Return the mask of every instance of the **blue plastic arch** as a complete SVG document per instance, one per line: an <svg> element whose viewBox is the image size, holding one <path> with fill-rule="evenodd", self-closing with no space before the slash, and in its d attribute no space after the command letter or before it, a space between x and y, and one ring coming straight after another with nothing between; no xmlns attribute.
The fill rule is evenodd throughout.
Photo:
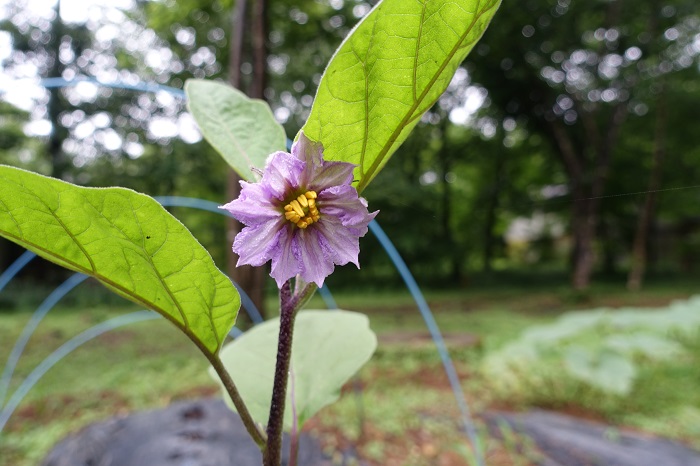
<svg viewBox="0 0 700 466"><path fill-rule="evenodd" d="M25 326L17 341L11 351L1 377L0 378L0 406L2 406L6 396L14 370L25 348L27 343L41 321L56 304L69 292L78 285L88 278L85 274L76 273L69 278L60 285L43 301L32 315L29 321ZM0 432L3 430L0 425Z"/></svg>
<svg viewBox="0 0 700 466"><path fill-rule="evenodd" d="M380 242L400 274L416 303L436 346L461 413L463 430L473 446L477 465L484 465L482 450L466 399L462 390L457 373L434 317L413 276L393 244L375 220L369 226L371 231ZM144 314L127 315L104 322L84 332L70 340L49 356L27 377L0 412L0 433L11 415L29 390L41 377L45 372L63 357L85 342L107 331L130 323L154 318L157 314L149 313L147 319ZM182 98L186 97L182 90L157 84L144 83L132 85L119 82L101 82L93 78L82 78L69 81L62 78L50 78L40 81L45 88L57 88L76 85L81 82L89 82L102 86L145 92L156 92L163 91ZM16 346L21 348L17 353L13 350L0 382L0 406L5 397L4 388L6 371L11 376L16 360L8 372L12 358L19 358L28 338L39 323L53 305L44 310L43 303L34 313L39 315L38 319L33 318L27 326L31 329L21 335ZM168 196L157 198L163 205L172 206L191 207L226 215L214 202L197 199ZM33 253L25 252L0 277L0 292L21 269L34 257ZM71 289L84 280L80 280L74 276L56 289L45 302L49 301L53 295L56 302ZM256 323L261 316L245 293L237 287L241 295L242 303ZM319 291L330 309L338 308L329 291L325 286ZM67 288L60 297L58 289L65 286ZM78 282L71 287L69 283L73 279Z"/></svg>
<svg viewBox="0 0 700 466"><path fill-rule="evenodd" d="M117 317L96 325L90 328L69 340L53 352L43 361L28 375L9 400L0 413L0 432L1 432L14 411L19 405L26 394L40 379L49 369L66 356L83 344L93 339L102 334L122 326L138 322L160 318L161 316L151 311L139 311L132 313Z"/></svg>

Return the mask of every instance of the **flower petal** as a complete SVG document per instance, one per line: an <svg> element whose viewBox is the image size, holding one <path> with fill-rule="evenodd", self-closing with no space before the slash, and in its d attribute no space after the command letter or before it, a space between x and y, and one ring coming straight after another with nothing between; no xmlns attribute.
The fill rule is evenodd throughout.
<svg viewBox="0 0 700 466"><path fill-rule="evenodd" d="M323 286L325 278L333 272L334 268L334 263L328 249L323 247L321 238L317 228L308 228L306 229L298 230L294 238L295 249L299 252L299 260L301 264L301 270L300 274L303 280L309 283L312 282L316 283L319 287Z"/></svg>
<svg viewBox="0 0 700 466"><path fill-rule="evenodd" d="M305 135L303 131L300 131L297 139L293 144L291 150L291 154L295 157L313 167L320 167L323 163L323 147L321 143L312 141Z"/></svg>
<svg viewBox="0 0 700 466"><path fill-rule="evenodd" d="M281 210L269 201L273 194L269 192L260 184L241 181L241 191L238 198L218 208L229 211L237 220L248 226L255 225L265 222L282 215Z"/></svg>
<svg viewBox="0 0 700 466"><path fill-rule="evenodd" d="M303 160L306 164L304 171L299 180L299 185L305 189L313 190L318 192L331 186L351 183L353 179L353 172L355 165L345 162L329 162L323 161L323 147L321 143L312 141L306 137L304 133L300 132L299 137L292 147L292 154L300 160Z"/></svg>
<svg viewBox="0 0 700 466"><path fill-rule="evenodd" d="M366 201L358 197L357 192L354 188L348 185L334 186L318 193L317 205L322 216L333 216L339 218L344 226L356 226L365 229L371 220L377 215L378 211L370 214L368 211Z"/></svg>
<svg viewBox="0 0 700 466"><path fill-rule="evenodd" d="M309 189L319 192L333 186L348 185L353 182L353 171L356 165L346 162L324 162L323 165L316 170L311 179L305 186Z"/></svg>
<svg viewBox="0 0 700 466"><path fill-rule="evenodd" d="M279 220L267 221L254 226L246 226L236 237L233 244L233 251L240 256L237 265L248 265L259 266L270 260L273 255L274 249L279 242L277 238L284 225L284 220L280 217Z"/></svg>
<svg viewBox="0 0 700 466"><path fill-rule="evenodd" d="M305 168L304 162L288 153L282 152L275 152L269 159L260 182L264 189L281 202L292 192L299 188L299 180Z"/></svg>
<svg viewBox="0 0 700 466"><path fill-rule="evenodd" d="M358 256L359 254L359 236L355 234L355 229L348 228L342 225L341 221L335 217L327 216L313 226L318 233L322 247L333 263L340 265L344 265L351 262L359 268Z"/></svg>
<svg viewBox="0 0 700 466"><path fill-rule="evenodd" d="M293 243L294 232L292 224L287 222L280 231L271 254L272 258L271 271L270 275L275 279L279 289L288 280L292 278L301 272L301 264L297 258L298 254Z"/></svg>

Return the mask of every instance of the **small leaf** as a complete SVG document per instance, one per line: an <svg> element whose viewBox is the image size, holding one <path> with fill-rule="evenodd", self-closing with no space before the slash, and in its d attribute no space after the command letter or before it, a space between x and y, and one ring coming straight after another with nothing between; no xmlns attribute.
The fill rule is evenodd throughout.
<svg viewBox="0 0 700 466"><path fill-rule="evenodd" d="M321 80L309 118L303 129L308 138L324 143L324 155L327 160L337 160L356 164L355 177L358 182L358 191L362 191L377 174L427 110L431 108L448 86L456 70L482 35L500 4L500 0L383 0L369 13L344 41L330 62Z"/></svg>
<svg viewBox="0 0 700 466"><path fill-rule="evenodd" d="M161 314L174 323L203 350L215 353L235 321L240 304L240 298L231 281L217 269L211 257L184 226L151 197L123 188L85 188L11 167L0 166L0 235L63 267L92 276L120 295Z"/></svg>
<svg viewBox="0 0 700 466"><path fill-rule="evenodd" d="M284 129L275 119L268 105L263 101L249 98L234 88L218 82L200 80L188 80L185 84L189 110L199 126L205 139L220 153L227 162L245 181L256 181L252 168L263 169L268 156L277 151L285 150L287 141Z"/></svg>
<svg viewBox="0 0 700 466"><path fill-rule="evenodd" d="M284 424L287 431L292 426L291 397L294 393L299 426L321 409L339 398L341 388L369 359L376 348L376 337L369 327L369 321L365 315L347 311L302 311L296 318ZM280 319L276 318L255 327L223 348L221 358L228 372L232 374L241 395L255 420L265 426L268 420L274 375ZM227 396L228 405L234 409ZM214 372L211 376L218 380Z"/></svg>

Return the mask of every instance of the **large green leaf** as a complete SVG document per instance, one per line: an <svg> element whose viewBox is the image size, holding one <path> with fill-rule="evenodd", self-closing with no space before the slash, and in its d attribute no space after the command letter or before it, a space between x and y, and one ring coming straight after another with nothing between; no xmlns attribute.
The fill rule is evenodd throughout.
<svg viewBox="0 0 700 466"><path fill-rule="evenodd" d="M365 315L347 311L303 311L297 315L293 340L292 357L284 423L286 429L290 429L293 423L292 410L292 392L294 397L299 426L325 406L337 400L343 385L371 356L376 348L376 337L369 327L369 321ZM254 419L264 425L268 420L276 359L279 328L279 318L258 325L223 348L221 358L228 372L234 377L240 393ZM234 408L226 396L229 406ZM211 374L217 380L216 373Z"/></svg>
<svg viewBox="0 0 700 466"><path fill-rule="evenodd" d="M201 80L188 80L185 85L188 102L188 108L198 124L205 138L223 157L234 170L245 180L254 181L255 177L252 168L263 169L268 155L277 151L285 150L287 139L283 128L275 119L268 105L260 100L251 99L232 87L217 82Z"/></svg>
<svg viewBox="0 0 700 466"><path fill-rule="evenodd" d="M433 105L448 86L457 68L482 35L498 7L501 0L382 0L363 20L346 39L330 62L321 80L309 118L302 130L310 138L323 143L326 159L350 162L358 165L355 175L360 192L375 177L391 155L405 139L423 114Z"/></svg>
<svg viewBox="0 0 700 466"><path fill-rule="evenodd" d="M135 302L160 313L180 328L204 350L215 354L235 321L240 304L240 298L230 280L217 269L210 256L185 227L151 197L123 188L85 188L11 167L0 166L0 235L66 268L92 276L117 293Z"/></svg>

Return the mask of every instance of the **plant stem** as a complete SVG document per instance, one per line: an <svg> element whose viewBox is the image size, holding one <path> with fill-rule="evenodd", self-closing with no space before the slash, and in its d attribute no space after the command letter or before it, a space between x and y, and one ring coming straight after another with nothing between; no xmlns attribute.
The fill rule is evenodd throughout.
<svg viewBox="0 0 700 466"><path fill-rule="evenodd" d="M249 434L260 448L264 449L267 439L265 433L259 429L249 412L234 383L218 356L214 354L207 354L207 357L220 378L240 417Z"/></svg>
<svg viewBox="0 0 700 466"><path fill-rule="evenodd" d="M292 378L289 384L290 386L291 394L290 392L292 415L292 425L290 433L290 454L288 466L296 466L299 446L299 432L297 431L298 421L296 408L295 389L295 378L292 374ZM293 373L294 368L290 361L290 373Z"/></svg>
<svg viewBox="0 0 700 466"><path fill-rule="evenodd" d="M288 466L297 466L297 460L299 445L299 436L296 432L290 439L291 446L290 444L290 455L289 462Z"/></svg>
<svg viewBox="0 0 700 466"><path fill-rule="evenodd" d="M296 280L295 292L293 296L293 305L295 313L309 301L313 296L318 288L318 286L314 283L303 283L298 276Z"/></svg>
<svg viewBox="0 0 700 466"><path fill-rule="evenodd" d="M290 283L288 280L280 290L280 325L277 358L274 380L270 412L267 428L267 445L263 453L263 466L279 466L281 462L281 456L282 436L288 376L291 357L293 330L295 314L295 305L299 301L292 296Z"/></svg>

